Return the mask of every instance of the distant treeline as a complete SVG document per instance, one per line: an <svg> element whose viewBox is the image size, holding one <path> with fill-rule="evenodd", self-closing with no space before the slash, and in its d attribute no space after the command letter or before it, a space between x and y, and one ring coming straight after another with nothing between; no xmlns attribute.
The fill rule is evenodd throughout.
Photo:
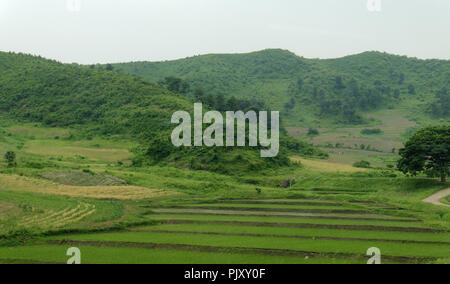
<svg viewBox="0 0 450 284"><path fill-rule="evenodd" d="M246 100L248 99L238 99L234 96L230 96L222 94L218 94L206 93L204 89L200 87L192 88L188 82L180 78L169 76L158 82L162 86L175 93L179 93L184 95L196 102L200 102L212 109L223 112L226 111L236 111L240 110L245 112L251 110L258 112L259 111L268 110L264 102L254 99Z"/></svg>

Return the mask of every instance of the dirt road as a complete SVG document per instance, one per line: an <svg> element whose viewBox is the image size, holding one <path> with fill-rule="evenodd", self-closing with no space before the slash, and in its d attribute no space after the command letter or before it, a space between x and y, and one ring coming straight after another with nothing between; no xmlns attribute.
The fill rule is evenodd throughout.
<svg viewBox="0 0 450 284"><path fill-rule="evenodd" d="M450 195L450 187L449 189L443 190L423 200L423 202L429 203L442 206L450 207L450 205L444 204L440 202L440 199Z"/></svg>

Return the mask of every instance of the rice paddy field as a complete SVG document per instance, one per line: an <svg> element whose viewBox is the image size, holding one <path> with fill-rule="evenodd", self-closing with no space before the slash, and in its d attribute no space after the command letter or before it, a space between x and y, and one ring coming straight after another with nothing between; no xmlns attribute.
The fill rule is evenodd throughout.
<svg viewBox="0 0 450 284"><path fill-rule="evenodd" d="M427 225L424 221L413 216L397 216L394 209L374 210L377 204L363 206L359 204L325 200L305 199L245 199L241 200L225 200L212 203L192 203L172 205L146 206L145 218L151 225L130 226L122 230L107 232L60 234L38 238L32 244L0 248L0 262L55 263L62 263L66 260L65 251L71 247L81 248L83 263L254 263L259 264L278 263L365 263L368 259L366 253L369 248L376 247L381 250L383 263L432 263L448 259L450 251L450 232ZM71 210L66 209L55 221L57 225L65 215L69 216L87 214L96 208L81 204ZM42 222L49 219L48 215L38 222Z"/></svg>
<svg viewBox="0 0 450 284"><path fill-rule="evenodd" d="M18 155L18 167L11 169L0 165L0 263L64 263L68 262L67 250L73 247L80 248L82 264L127 264L131 263L160 264L365 264L371 257L366 252L371 248L380 248L382 263L400 264L450 263L450 208L426 204L421 200L449 186L427 178L407 178L398 173L386 175L387 169L359 169L345 163L291 157L300 164L292 168L255 174L228 176L213 173L155 166L135 168L128 162L132 156L131 145L119 140L94 138L63 139L71 133L67 131L23 125L7 127L1 143L4 149L14 149ZM288 178L296 180L290 188L280 187L280 183ZM50 138L57 134L61 139ZM448 196L441 201L448 202Z"/></svg>

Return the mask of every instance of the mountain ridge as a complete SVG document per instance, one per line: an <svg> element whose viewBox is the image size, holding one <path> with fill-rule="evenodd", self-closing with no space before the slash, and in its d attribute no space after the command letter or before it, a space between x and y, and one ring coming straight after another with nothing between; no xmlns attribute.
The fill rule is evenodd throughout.
<svg viewBox="0 0 450 284"><path fill-rule="evenodd" d="M392 53L383 51L375 50L369 50L337 57L324 58L316 57L306 57L300 54L293 52L288 49L280 48L268 48L264 49L246 52L237 52L207 53L177 58L172 59L158 60L136 60L116 62L104 63L82 64L87 66L92 65L103 65L110 64L115 65L131 63L164 63L176 61L180 61L194 58L198 57L217 56L240 55L246 55L262 53L267 52L282 52L307 60L337 60L357 56L371 54L385 55L390 56L399 57L407 59L412 59L422 61L450 61L450 59L434 58L420 58L415 56L411 56Z"/></svg>
<svg viewBox="0 0 450 284"><path fill-rule="evenodd" d="M306 118L294 116L300 111L308 113L309 121L327 120L345 124L363 123L362 113L370 110L412 104L424 113L431 113L429 107L438 100L436 94L450 85L450 60L425 60L371 51L335 59L308 59L297 55L287 50L277 49L267 49L262 51L238 54L209 54L171 61L155 62L137 62L110 65L117 71L139 76L155 83L171 76L178 77L186 81L195 88L203 88L207 93L215 95L234 96L240 99L261 99L274 110L283 111L285 119L293 126L300 126ZM429 103L424 107L419 105L425 101Z"/></svg>

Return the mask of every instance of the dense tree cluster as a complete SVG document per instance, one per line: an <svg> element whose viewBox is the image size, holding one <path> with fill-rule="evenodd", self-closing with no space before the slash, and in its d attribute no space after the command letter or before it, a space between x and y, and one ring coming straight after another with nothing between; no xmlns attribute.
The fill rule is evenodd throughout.
<svg viewBox="0 0 450 284"><path fill-rule="evenodd" d="M188 82L180 78L170 76L159 82L159 84L169 89L170 91L184 95L188 98L196 102L203 103L207 107L221 112L230 111L238 111L240 110L246 112L250 110L257 111L261 111L266 109L264 102L253 99L248 100L246 99L238 99L234 96L226 96L222 94L213 95L215 94L205 92L203 88L199 87L193 89Z"/></svg>
<svg viewBox="0 0 450 284"><path fill-rule="evenodd" d="M392 100L391 96L392 90L390 87L386 86L380 81L375 81L372 86L362 86L353 78L346 80L339 76L334 78L335 83L331 89L327 89L318 82L309 80L310 85L308 89L313 91L302 94L303 96L310 97L309 101L318 108L318 112L321 117L328 117L333 116L338 118L341 122L353 124L363 123L364 121L360 113L367 110L375 109L383 105Z"/></svg>
<svg viewBox="0 0 450 284"><path fill-rule="evenodd" d="M430 111L433 116L438 117L446 117L450 116L450 94L447 88L444 88L437 92L435 96L436 100L430 104Z"/></svg>

